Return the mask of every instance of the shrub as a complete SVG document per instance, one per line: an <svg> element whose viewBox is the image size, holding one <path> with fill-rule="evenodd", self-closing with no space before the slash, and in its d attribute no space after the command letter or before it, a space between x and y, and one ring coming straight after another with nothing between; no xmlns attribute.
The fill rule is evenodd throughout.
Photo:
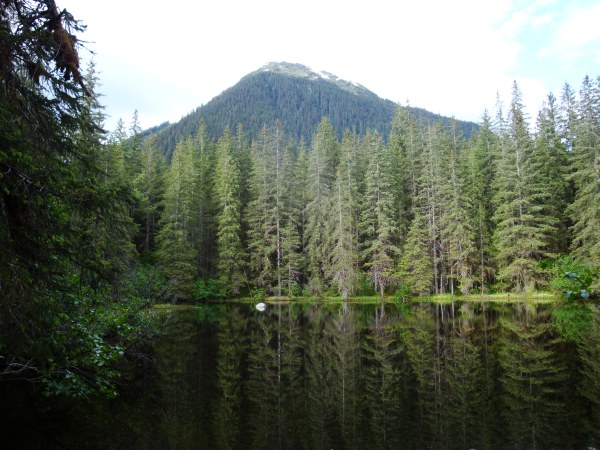
<svg viewBox="0 0 600 450"><path fill-rule="evenodd" d="M254 301L259 302L263 302L266 297L265 289L256 287L250 290L250 296Z"/></svg>
<svg viewBox="0 0 600 450"><path fill-rule="evenodd" d="M402 283L404 284L399 285L395 292L394 297L398 300L403 300L407 299L411 297L411 290L412 292L410 285L406 283Z"/></svg>
<svg viewBox="0 0 600 450"><path fill-rule="evenodd" d="M552 289L556 292L564 295L565 300L581 299L586 300L597 295L596 293L592 292L591 287L598 275L598 269L594 270L585 265L575 262L571 255L561 257L555 262L551 266L552 277L551 284ZM548 266L548 263L543 264Z"/></svg>
<svg viewBox="0 0 600 450"><path fill-rule="evenodd" d="M222 291L220 287L219 281L215 279L200 279L196 281L194 295L194 300L198 302L203 302L210 299L216 299L221 298L224 296Z"/></svg>

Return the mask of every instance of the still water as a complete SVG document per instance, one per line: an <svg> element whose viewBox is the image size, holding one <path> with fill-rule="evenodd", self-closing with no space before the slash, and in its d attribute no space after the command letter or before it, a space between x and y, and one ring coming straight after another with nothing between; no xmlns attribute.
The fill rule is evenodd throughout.
<svg viewBox="0 0 600 450"><path fill-rule="evenodd" d="M128 386L117 399L70 411L69 426L53 430L57 447L119 449L539 449L577 449L600 448L600 313L597 306L456 303L440 305L439 304L388 304L383 312L376 305L351 305L346 313L339 305L268 305L264 313L247 304L206 305L199 308L164 314L164 332L147 347L145 369L130 374Z"/></svg>

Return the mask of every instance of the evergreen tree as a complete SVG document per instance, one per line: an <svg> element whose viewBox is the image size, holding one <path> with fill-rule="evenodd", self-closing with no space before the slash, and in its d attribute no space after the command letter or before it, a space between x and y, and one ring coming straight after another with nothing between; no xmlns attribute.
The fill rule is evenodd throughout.
<svg viewBox="0 0 600 450"><path fill-rule="evenodd" d="M396 244L398 231L396 218L394 214L394 199L391 189L392 154L388 147L384 146L380 136L376 133L371 133L365 137L365 143L368 147L370 156L366 179L366 186L365 203L361 216L361 229L364 234L364 241L363 260L370 273L375 288L380 294L383 302L385 288L395 281L395 259L399 253L399 249Z"/></svg>
<svg viewBox="0 0 600 450"><path fill-rule="evenodd" d="M415 204L413 210L414 217L409 227L405 243L398 266L398 276L400 283L408 285L412 293L419 295L427 295L431 293L434 275L433 270L433 263L430 250L430 237L428 233L428 228L427 214L424 207L420 205L420 199L415 199Z"/></svg>
<svg viewBox="0 0 600 450"><path fill-rule="evenodd" d="M214 185L214 195L218 204L217 223L217 238L218 266L219 279L223 290L236 295L246 281L244 272L245 256L241 240L241 210L239 170L233 158L234 142L230 130L226 129L217 146L217 158Z"/></svg>
<svg viewBox="0 0 600 450"><path fill-rule="evenodd" d="M399 107L393 121L389 141L390 150L394 156L393 169L392 173L393 179L392 193L394 197L395 212L400 243L402 247L410 222L411 216L412 199L416 196L417 189L416 182L418 157L416 123L409 109Z"/></svg>
<svg viewBox="0 0 600 450"><path fill-rule="evenodd" d="M593 267L600 267L600 78L596 79L595 83L587 76L583 82L579 97L576 140L573 149L574 169L573 179L577 190L574 201L569 208L573 223L573 238L572 249L577 260Z"/></svg>
<svg viewBox="0 0 600 450"><path fill-rule="evenodd" d="M282 260L283 264L282 281L286 287L287 295L291 296L299 293L299 286L304 265L304 259L302 253L302 220L304 209L303 197L305 193L303 186L303 180L296 176L298 168L305 158L305 153L296 158L294 154L294 146L289 142L284 153L282 171L282 197L283 209L282 213L283 223L281 233L282 245Z"/></svg>
<svg viewBox="0 0 600 450"><path fill-rule="evenodd" d="M557 128L567 151L572 151L576 141L575 137L577 124L577 109L576 94L572 87L567 83L565 83L561 94L559 110L560 114L558 118Z"/></svg>
<svg viewBox="0 0 600 450"><path fill-rule="evenodd" d="M124 144L125 160L127 171L131 175L136 176L140 172L141 168L139 164L141 160L140 153L143 142L143 138L141 136L142 129L139 122L139 114L136 109L133 114L127 141Z"/></svg>
<svg viewBox="0 0 600 450"><path fill-rule="evenodd" d="M160 230L157 237L158 250L156 254L158 261L168 279L167 296L174 302L190 299L193 292L196 273L196 252L193 247L191 241L190 225L192 198L190 198L190 188L193 182L192 146L190 139L179 143L174 152L165 181L164 208L159 224Z"/></svg>
<svg viewBox="0 0 600 450"><path fill-rule="evenodd" d="M543 199L542 214L546 216L555 218L554 229L549 234L548 250L553 254L564 254L568 249L569 237L566 211L569 193L567 179L569 167L568 157L565 146L558 131L558 109L555 97L551 93L540 111L537 124L537 132L532 159L532 169L536 174L536 186L539 193L538 198Z"/></svg>
<svg viewBox="0 0 600 450"><path fill-rule="evenodd" d="M313 138L309 160L309 201L307 208L305 233L307 242L306 246L309 266L309 290L315 293L321 293L325 287L324 282L328 269L326 265L330 249L326 247L327 239L325 233L328 213L330 209L333 188L338 157L338 145L332 125L325 117L321 122Z"/></svg>
<svg viewBox="0 0 600 450"><path fill-rule="evenodd" d="M461 145L462 140L458 135L458 131L455 124L452 130L452 135L443 144L446 148L444 177L442 191L444 202L443 212L440 222L440 233L445 251L449 274L446 275L449 283L450 291L454 294L454 286L457 281L462 294L468 294L474 282L473 274L476 251L474 243L475 235L471 218L469 214L471 208L470 199L466 194L466 170L461 157L463 155Z"/></svg>
<svg viewBox="0 0 600 450"><path fill-rule="evenodd" d="M498 162L496 181L497 193L495 198L496 206L494 220L496 227L494 236L499 270L499 278L503 280L511 287L518 291L530 290L540 285L543 275L538 263L541 259L553 256L549 249L550 237L557 220L544 214L545 203L548 195L540 190L539 176L532 164L533 145L529 132L521 101L521 93L515 82L513 89L513 96L510 108L508 133L501 137L501 150Z"/></svg>
<svg viewBox="0 0 600 450"><path fill-rule="evenodd" d="M99 260L96 268L102 266L114 274L123 273L132 263L136 255L132 244L135 228L130 212L133 204L131 179L126 174L123 144L101 145L106 132L102 130L104 118L99 100L99 95L95 93L97 80L94 65L91 63L85 76L85 85L90 95L85 98L85 105L82 113L87 120L95 124L96 128L80 130L76 138L78 147L94 153L87 164L93 163L103 171L97 179L98 190L107 194L111 193L124 201L113 203L110 217L93 216L86 218L76 214L71 216L71 223L74 228L79 228L83 234L79 245L81 251ZM82 271L81 275L93 285L98 286L102 281L95 269ZM76 176L84 175L85 169L81 167ZM76 159L71 163L77 168L81 162Z"/></svg>
<svg viewBox="0 0 600 450"><path fill-rule="evenodd" d="M328 228L332 251L330 257L331 259L328 276L336 286L342 297L346 308L349 295L353 292L358 280L358 269L356 265L357 257L357 249L354 243L355 234L354 211L351 180L347 173L351 161L346 159L338 168L334 189L332 207L330 212Z"/></svg>
<svg viewBox="0 0 600 450"><path fill-rule="evenodd" d="M445 256L440 228L443 209L443 194L442 190L443 170L442 165L443 131L440 125L428 123L426 128L422 131L424 135L424 149L420 156L422 170L418 179L420 191L418 195L422 197L422 205L426 208L427 232L429 239L429 253L433 266L433 284L435 293L443 293L445 289L445 276L443 259Z"/></svg>
<svg viewBox="0 0 600 450"><path fill-rule="evenodd" d="M346 131L340 147L340 162L338 166L328 224L328 245L331 249L328 277L341 293L345 303L345 309L348 297L356 288L360 272L359 226L360 214L360 201L359 182L363 178L360 163L362 159L360 142L356 135Z"/></svg>
<svg viewBox="0 0 600 450"><path fill-rule="evenodd" d="M159 217L161 212L161 206L163 203L164 185L164 181L166 170L166 163L162 154L158 152L155 146L155 137L150 137L142 143L139 155L139 163L140 171L133 181L134 188L137 195L137 204L134 212L134 216L139 226L136 242L137 248L141 255L149 255L155 251L155 238L157 233Z"/></svg>
<svg viewBox="0 0 600 450"><path fill-rule="evenodd" d="M284 272L283 249L284 207L283 172L284 138L280 123L276 122L271 132L265 127L261 132L258 140L253 147L253 168L250 188L252 199L249 205L249 246L251 257L251 266L255 274L257 285L275 289L276 294L281 296L282 292Z"/></svg>
<svg viewBox="0 0 600 450"><path fill-rule="evenodd" d="M194 141L194 178L196 197L194 205L195 216L194 223L197 228L194 245L198 252L198 262L200 277L209 277L215 274L216 234L215 215L216 207L213 195L214 174L216 165L215 158L215 144L208 140L205 122L201 120Z"/></svg>
<svg viewBox="0 0 600 450"><path fill-rule="evenodd" d="M486 286L493 278L495 272L492 254L492 219L493 213L492 190L494 175L494 167L497 154L497 136L492 132L490 118L486 112L483 117L480 129L466 148L467 179L466 194L469 200L470 210L467 214L472 220L472 226L475 233L476 261L474 272L474 279L483 295Z"/></svg>
<svg viewBox="0 0 600 450"><path fill-rule="evenodd" d="M302 141L299 146L298 155L295 162L292 177L288 179L293 183L294 190L291 192L295 201L291 202L290 206L295 204L297 209L295 214L297 223L296 224L299 240L298 268L299 282L304 285L308 279L309 268L308 241L308 235L307 231L308 225L309 210L308 206L310 197L310 188L311 184L308 176L310 164L309 159L310 155Z"/></svg>
<svg viewBox="0 0 600 450"><path fill-rule="evenodd" d="M112 285L131 256L131 246L126 244L130 238L131 222L127 214L131 196L125 184L109 182L101 167L104 132L92 70L86 80L80 69L78 51L81 47L74 34L83 31L71 15L59 9L54 0L39 2L17 0L1 4L0 23L0 204L0 304L2 355L0 363L0 383L8 380L42 382L46 393L83 397L99 392L114 395L109 379L115 376L112 366L118 358L119 343L124 337L119 320L129 323L118 311L126 310L127 304L115 310Z"/></svg>

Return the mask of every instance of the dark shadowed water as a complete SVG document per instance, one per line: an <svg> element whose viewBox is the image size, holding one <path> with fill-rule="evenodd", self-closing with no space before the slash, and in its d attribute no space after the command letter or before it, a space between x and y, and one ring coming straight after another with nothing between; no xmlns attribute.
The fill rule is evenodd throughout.
<svg viewBox="0 0 600 450"><path fill-rule="evenodd" d="M22 421L36 426L36 432L22 438L23 448L179 449L577 449L600 448L600 312L596 306L455 303L451 304L388 304L384 313L374 305L351 305L346 314L339 305L269 305L264 313L246 304L211 305L172 313L166 321L165 332L150 343L145 369L129 373L129 382L117 399L89 404L46 406L48 413ZM27 428L13 422L6 426Z"/></svg>

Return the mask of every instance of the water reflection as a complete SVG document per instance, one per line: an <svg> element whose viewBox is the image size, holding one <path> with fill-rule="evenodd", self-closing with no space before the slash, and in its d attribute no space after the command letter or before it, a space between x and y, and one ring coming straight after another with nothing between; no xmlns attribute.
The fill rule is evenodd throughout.
<svg viewBox="0 0 600 450"><path fill-rule="evenodd" d="M78 448L209 449L531 449L600 447L600 315L596 307L559 307L549 305L441 304L386 305L385 313L375 306L350 306L346 312L338 305L271 305L262 313L250 305L214 305L173 315L164 334L153 343L154 364L136 379L133 395L126 392L109 407L100 406L81 427L89 432ZM75 442L66 437L61 442Z"/></svg>

